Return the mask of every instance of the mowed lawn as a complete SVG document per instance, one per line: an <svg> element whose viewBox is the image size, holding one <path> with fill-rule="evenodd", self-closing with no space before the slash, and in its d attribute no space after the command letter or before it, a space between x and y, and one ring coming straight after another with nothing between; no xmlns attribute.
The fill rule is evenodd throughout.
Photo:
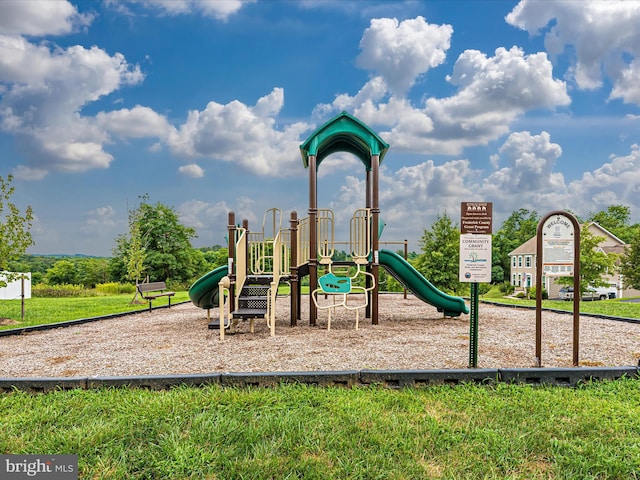
<svg viewBox="0 0 640 480"><path fill-rule="evenodd" d="M137 298L133 304L134 294L121 294L119 295L106 295L83 297L44 298L33 297L24 301L24 322L22 318L22 300L0 300L0 329L16 328L81 319L148 309L148 303ZM173 304L189 300L187 291L177 291L170 301ZM153 301L153 307L167 306L168 302L168 297L161 297Z"/></svg>
<svg viewBox="0 0 640 480"><path fill-rule="evenodd" d="M637 479L640 471L640 380L624 380L585 384L575 388L498 384L493 386L463 385L393 390L381 387L351 388L285 385L275 388L180 387L166 391L134 389L72 390L46 394L8 393L0 395L0 452L18 454L78 454L80 478L147 479L533 479Z"/></svg>

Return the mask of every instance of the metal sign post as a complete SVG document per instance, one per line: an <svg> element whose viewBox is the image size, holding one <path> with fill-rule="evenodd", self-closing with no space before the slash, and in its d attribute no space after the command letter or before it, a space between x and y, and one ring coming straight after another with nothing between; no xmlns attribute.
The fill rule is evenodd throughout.
<svg viewBox="0 0 640 480"><path fill-rule="evenodd" d="M573 276L574 282L573 317L573 366L579 366L579 313L580 291L580 227L575 217L566 211L553 211L544 216L540 221L537 228L536 285L536 336L535 353L537 366L541 367L542 363L541 348L542 340L542 276L552 277L567 276Z"/></svg>
<svg viewBox="0 0 640 480"><path fill-rule="evenodd" d="M460 262L459 267L459 281L470 283L470 327L469 368L477 368L478 358L478 328L479 282L490 283L491 279L492 255L492 202L461 202Z"/></svg>

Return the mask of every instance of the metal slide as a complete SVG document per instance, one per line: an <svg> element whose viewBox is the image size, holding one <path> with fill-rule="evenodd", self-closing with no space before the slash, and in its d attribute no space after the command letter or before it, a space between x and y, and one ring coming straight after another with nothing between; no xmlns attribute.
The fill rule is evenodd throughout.
<svg viewBox="0 0 640 480"><path fill-rule="evenodd" d="M401 256L392 251L384 249L379 249L379 262L388 272L421 300L434 306L446 316L458 316L462 313L469 314L469 309L462 298L448 295L436 288L421 274Z"/></svg>
<svg viewBox="0 0 640 480"><path fill-rule="evenodd" d="M221 279L228 274L228 266L225 265L217 268L196 280L190 288L188 294L193 304L204 309L210 309L218 306L218 285Z"/></svg>

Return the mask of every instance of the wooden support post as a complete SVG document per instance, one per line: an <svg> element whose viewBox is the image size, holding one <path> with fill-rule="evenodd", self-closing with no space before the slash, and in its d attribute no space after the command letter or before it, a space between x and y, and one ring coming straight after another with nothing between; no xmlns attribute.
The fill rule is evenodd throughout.
<svg viewBox="0 0 640 480"><path fill-rule="evenodd" d="M228 275L230 280L229 297L229 306L231 312L235 311L235 282L236 278L235 265L235 258L236 236L235 213L231 211L228 214ZM219 302L223 301L219 298Z"/></svg>
<svg viewBox="0 0 640 480"><path fill-rule="evenodd" d="M372 264L372 274L374 278L374 287L372 291L371 312L372 324L377 325L378 321L379 291L379 201L379 155L372 155L371 159L372 175L372 206L371 210L372 214L372 249L373 253Z"/></svg>
<svg viewBox="0 0 640 480"><path fill-rule="evenodd" d="M300 284L298 276L298 241L297 237L298 227L297 211L292 211L290 215L290 274L289 278L291 287L290 324L292 327L297 325L297 321L300 315Z"/></svg>
<svg viewBox="0 0 640 480"><path fill-rule="evenodd" d="M317 176L316 155L309 155L309 233L309 240L310 244L309 257L309 274L310 294L317 286L318 279L317 238ZM309 305L309 322L311 326L315 326L317 317L317 309L314 302L310 298Z"/></svg>

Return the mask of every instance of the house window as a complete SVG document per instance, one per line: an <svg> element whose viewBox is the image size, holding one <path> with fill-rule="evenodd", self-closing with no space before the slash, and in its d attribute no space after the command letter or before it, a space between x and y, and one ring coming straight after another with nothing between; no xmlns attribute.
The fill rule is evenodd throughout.
<svg viewBox="0 0 640 480"><path fill-rule="evenodd" d="M531 268L532 264L532 258L530 255L526 255L528 256L525 256L525 267L527 268Z"/></svg>
<svg viewBox="0 0 640 480"><path fill-rule="evenodd" d="M518 267L522 267L522 265L523 261L522 256L518 256Z"/></svg>
<svg viewBox="0 0 640 480"><path fill-rule="evenodd" d="M511 283L514 287L515 286L517 285L517 278L516 274L512 274L512 279Z"/></svg>
<svg viewBox="0 0 640 480"><path fill-rule="evenodd" d="M517 263L516 258L516 256L512 256L512 267L516 267Z"/></svg>

